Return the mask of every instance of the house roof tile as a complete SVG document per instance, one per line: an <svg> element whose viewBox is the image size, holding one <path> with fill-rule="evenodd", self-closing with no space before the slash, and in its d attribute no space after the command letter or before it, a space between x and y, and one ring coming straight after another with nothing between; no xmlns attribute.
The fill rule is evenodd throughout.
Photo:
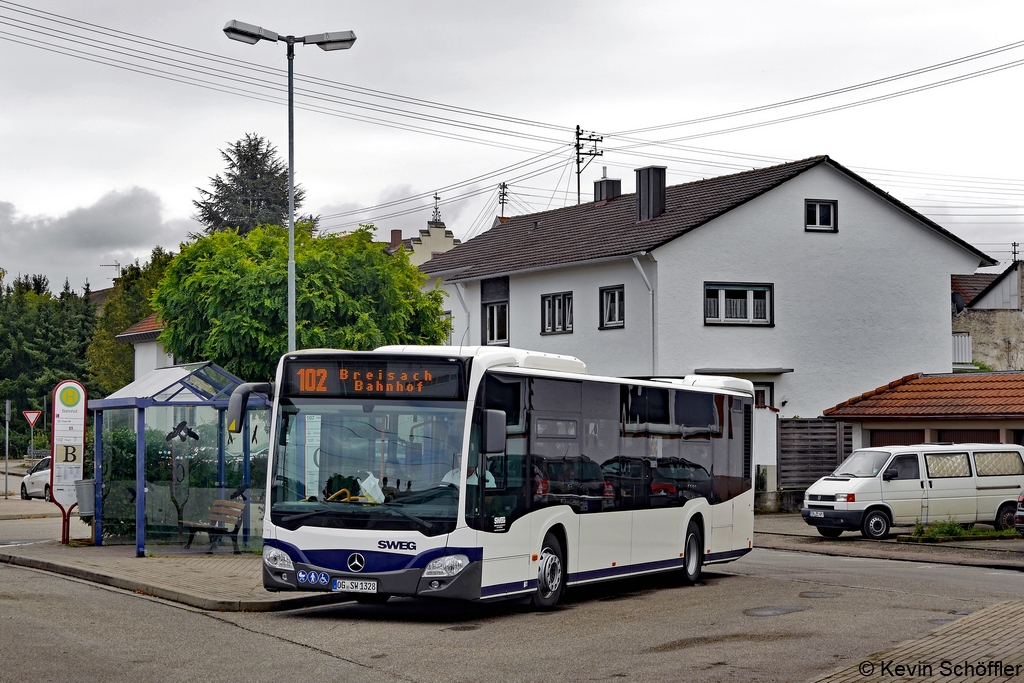
<svg viewBox="0 0 1024 683"><path fill-rule="evenodd" d="M451 280L467 280L624 256L654 249L696 228L822 163L827 163L977 256L981 262L994 263L992 259L825 155L779 165L667 187L664 213L649 221L637 222L635 194L625 194L609 201L595 202L513 217L452 250L436 256L420 267L425 273L445 276Z"/></svg>
<svg viewBox="0 0 1024 683"><path fill-rule="evenodd" d="M959 275L951 275L951 287L953 292L960 293L964 300L964 304L969 307L975 298L1000 276L999 274L991 274L977 273L979 274Z"/></svg>
<svg viewBox="0 0 1024 683"><path fill-rule="evenodd" d="M885 419L891 418L944 419L978 417L1009 417L1024 418L1024 372L1008 372L976 373L932 375L912 374L822 411L823 415L834 418Z"/></svg>
<svg viewBox="0 0 1024 683"><path fill-rule="evenodd" d="M158 314L154 312L116 336L116 338L125 341L143 341L142 337L155 339L159 332L163 330L165 326L163 322L158 318Z"/></svg>

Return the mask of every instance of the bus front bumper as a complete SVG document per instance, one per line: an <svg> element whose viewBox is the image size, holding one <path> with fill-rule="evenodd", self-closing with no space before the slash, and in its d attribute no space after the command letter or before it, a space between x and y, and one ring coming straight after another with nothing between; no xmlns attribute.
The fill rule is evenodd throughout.
<svg viewBox="0 0 1024 683"><path fill-rule="evenodd" d="M852 530L860 529L862 519L864 514L864 510L845 510L813 509L803 508L800 513L805 522L811 526Z"/></svg>
<svg viewBox="0 0 1024 683"><path fill-rule="evenodd" d="M439 577L423 578L423 568L366 574L335 571L295 562L293 570L281 570L269 567L263 562L263 583L266 590L274 592L282 591L341 592L334 590L335 580L368 582L373 581L376 585L376 594L444 598L466 600L479 600L481 596L482 562L476 560L454 577ZM319 578L314 582L309 581L312 572ZM348 593L353 596L372 593Z"/></svg>

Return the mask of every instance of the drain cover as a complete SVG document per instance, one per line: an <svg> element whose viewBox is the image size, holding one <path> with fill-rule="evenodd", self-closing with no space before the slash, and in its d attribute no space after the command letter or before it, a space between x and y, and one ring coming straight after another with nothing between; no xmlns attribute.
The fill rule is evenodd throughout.
<svg viewBox="0 0 1024 683"><path fill-rule="evenodd" d="M821 592L810 591L800 592L799 596L803 598L833 598L838 597L842 594L837 593Z"/></svg>
<svg viewBox="0 0 1024 683"><path fill-rule="evenodd" d="M760 617L774 616L807 610L807 607L785 606L769 606L744 610L744 615Z"/></svg>

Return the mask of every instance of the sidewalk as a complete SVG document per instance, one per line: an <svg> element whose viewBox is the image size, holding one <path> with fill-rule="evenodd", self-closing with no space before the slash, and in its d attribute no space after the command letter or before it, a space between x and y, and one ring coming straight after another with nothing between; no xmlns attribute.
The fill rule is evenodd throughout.
<svg viewBox="0 0 1024 683"><path fill-rule="evenodd" d="M1024 674L1024 639L1015 636L1024 620L1024 601L1012 601L991 606L960 618L920 638L906 641L887 651L870 655L863 660L817 679L814 683L844 683L898 679L924 682L933 681L964 680L978 681L1019 680Z"/></svg>
<svg viewBox="0 0 1024 683"><path fill-rule="evenodd" d="M73 547L61 546L56 540L43 543L0 546L0 562L44 570L214 611L275 611L345 601L351 598L342 594L318 593L291 594L266 592L262 586L261 556L254 554L233 555L228 550L213 555L199 554L185 556L136 558L134 546Z"/></svg>
<svg viewBox="0 0 1024 683"><path fill-rule="evenodd" d="M819 535L815 529L803 521L799 513L756 516L754 526L754 547L829 555L910 561L934 564L948 564L991 568L1024 570L1024 539L964 541L936 544L913 544L897 543L896 534L911 532L911 528L894 528L886 541L874 541L866 539L856 532L847 532L837 539L827 539Z"/></svg>

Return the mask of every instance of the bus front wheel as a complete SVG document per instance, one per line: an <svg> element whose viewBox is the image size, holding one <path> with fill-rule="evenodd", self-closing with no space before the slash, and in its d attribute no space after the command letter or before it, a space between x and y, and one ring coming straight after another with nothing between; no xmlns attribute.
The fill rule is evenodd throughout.
<svg viewBox="0 0 1024 683"><path fill-rule="evenodd" d="M561 544L555 535L548 533L545 537L538 560L538 573L537 590L533 597L533 604L537 609L546 610L553 609L562 596L565 580L564 555Z"/></svg>
<svg viewBox="0 0 1024 683"><path fill-rule="evenodd" d="M684 553L683 578L686 583L693 584L699 580L702 571L703 555L703 543L700 528L696 521L691 520L688 526L684 546Z"/></svg>

